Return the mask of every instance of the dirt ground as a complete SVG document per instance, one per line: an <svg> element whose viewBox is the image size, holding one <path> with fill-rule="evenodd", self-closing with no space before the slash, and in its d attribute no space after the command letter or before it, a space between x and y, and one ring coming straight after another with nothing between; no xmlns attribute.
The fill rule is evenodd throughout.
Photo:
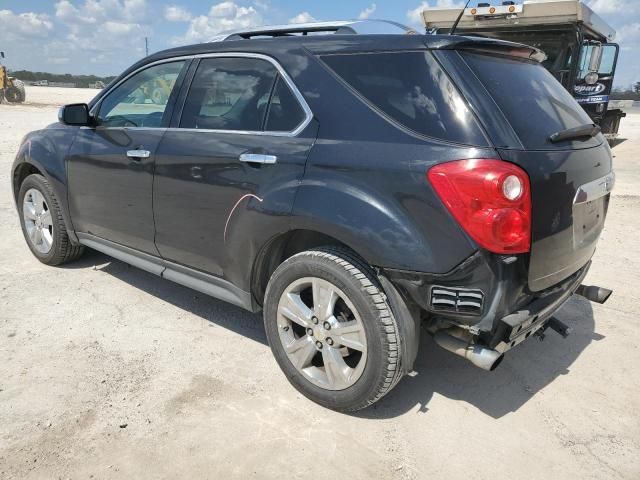
<svg viewBox="0 0 640 480"><path fill-rule="evenodd" d="M214 478L485 479L640 479L640 348L640 254L640 109L636 109L623 121L622 136L627 139L614 149L618 179L606 227L587 282L615 290L606 306L593 305L581 298L573 298L557 315L574 330L567 341L550 332L544 342L529 340L509 353L499 369L489 374L440 349L424 334L414 376L406 379L376 406L356 415L343 415L318 407L297 393L281 374L267 346L260 317L156 277L92 251L80 261L63 268L46 267L34 259L23 240L10 190L9 169L22 135L56 120L56 105L90 99L97 91L28 87L29 106L0 105L0 427L0 475L2 479Z"/></svg>

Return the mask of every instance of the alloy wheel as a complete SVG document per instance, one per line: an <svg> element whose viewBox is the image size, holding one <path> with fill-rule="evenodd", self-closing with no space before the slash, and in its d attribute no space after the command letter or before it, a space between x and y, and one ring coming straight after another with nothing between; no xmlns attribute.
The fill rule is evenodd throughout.
<svg viewBox="0 0 640 480"><path fill-rule="evenodd" d="M291 363L308 380L319 387L330 390L343 390L354 384L361 376L367 360L367 346L365 329L359 314L347 296L337 287L326 280L315 277L306 277L297 280L289 285L282 294L278 305L277 322L280 341Z"/></svg>
<svg viewBox="0 0 640 480"><path fill-rule="evenodd" d="M51 212L47 203L43 195L39 190L32 188L27 191L24 197L23 204L23 220L29 241L34 248L41 254L48 254L52 247L53 243L53 226Z"/></svg>

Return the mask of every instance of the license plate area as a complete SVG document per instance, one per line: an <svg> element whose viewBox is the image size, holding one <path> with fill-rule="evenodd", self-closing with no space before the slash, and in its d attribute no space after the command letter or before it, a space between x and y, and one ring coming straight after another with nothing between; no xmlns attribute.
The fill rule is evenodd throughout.
<svg viewBox="0 0 640 480"><path fill-rule="evenodd" d="M573 233L574 249L578 250L588 246L596 242L603 228L605 215L605 206L606 196L589 201L573 205Z"/></svg>

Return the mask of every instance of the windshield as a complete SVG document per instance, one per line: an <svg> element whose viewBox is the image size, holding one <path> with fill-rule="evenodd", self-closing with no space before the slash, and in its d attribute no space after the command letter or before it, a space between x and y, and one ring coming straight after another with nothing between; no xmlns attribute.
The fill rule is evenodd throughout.
<svg viewBox="0 0 640 480"><path fill-rule="evenodd" d="M462 56L484 85L519 137L526 149L545 149L554 147L549 138L552 134L568 129L592 123L591 119L567 91L555 80L551 74L536 62L501 56L464 52Z"/></svg>

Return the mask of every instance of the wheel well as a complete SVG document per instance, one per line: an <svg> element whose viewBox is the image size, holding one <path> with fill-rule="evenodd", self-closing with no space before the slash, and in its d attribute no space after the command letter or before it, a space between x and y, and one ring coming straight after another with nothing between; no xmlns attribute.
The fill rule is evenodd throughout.
<svg viewBox="0 0 640 480"><path fill-rule="evenodd" d="M252 293L259 305L262 305L264 296L270 277L279 265L287 259L296 254L320 246L340 246L351 249L346 244L330 236L315 231L307 230L295 230L281 235L270 241L262 250L258 256L254 265L252 283Z"/></svg>
<svg viewBox="0 0 640 480"><path fill-rule="evenodd" d="M29 163L23 162L15 169L14 173L13 184L13 188L15 199L17 200L20 188L22 184L26 177L32 174L43 174L35 166Z"/></svg>

